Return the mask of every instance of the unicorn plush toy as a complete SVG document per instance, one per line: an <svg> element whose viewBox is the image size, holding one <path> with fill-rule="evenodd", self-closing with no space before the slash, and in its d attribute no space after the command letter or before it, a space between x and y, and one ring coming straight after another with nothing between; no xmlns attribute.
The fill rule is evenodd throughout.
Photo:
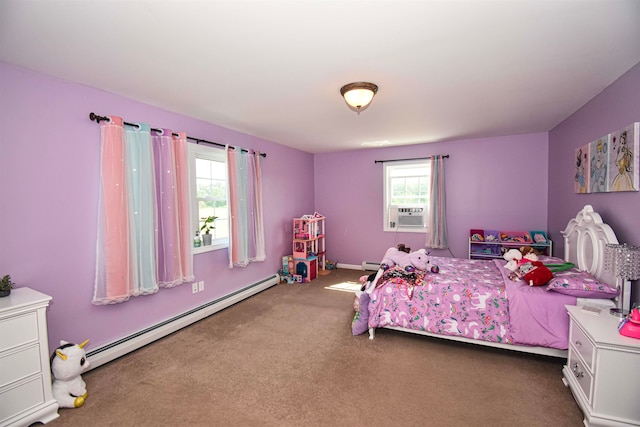
<svg viewBox="0 0 640 427"><path fill-rule="evenodd" d="M86 340L81 344L75 344L62 341L60 345L51 356L51 370L53 377L52 390L54 398L58 401L59 406L63 408L77 408L83 405L88 394L86 390L86 385L81 377L81 373L87 370L89 365L84 348L90 340Z"/></svg>

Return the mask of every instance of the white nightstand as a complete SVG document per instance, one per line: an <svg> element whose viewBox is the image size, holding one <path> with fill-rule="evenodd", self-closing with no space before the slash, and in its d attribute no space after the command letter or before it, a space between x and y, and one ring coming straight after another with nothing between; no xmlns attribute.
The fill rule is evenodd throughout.
<svg viewBox="0 0 640 427"><path fill-rule="evenodd" d="M17 288L12 290L10 295L0 299L0 426L28 426L36 422L46 423L58 417L58 403L52 394L46 315L46 309L52 297L28 288Z"/></svg>
<svg viewBox="0 0 640 427"><path fill-rule="evenodd" d="M640 340L619 335L617 327L619 319L609 314L607 309L596 315L576 306L566 306L570 317L570 334L567 365L563 368L563 381L571 390L584 415L584 426L617 426L640 425Z"/></svg>

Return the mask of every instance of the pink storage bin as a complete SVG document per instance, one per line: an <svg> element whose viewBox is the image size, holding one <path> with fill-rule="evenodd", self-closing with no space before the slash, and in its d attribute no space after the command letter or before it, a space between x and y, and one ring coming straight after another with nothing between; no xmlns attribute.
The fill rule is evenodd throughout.
<svg viewBox="0 0 640 427"><path fill-rule="evenodd" d="M500 242L504 243L525 244L529 244L532 242L530 233L526 231L500 231Z"/></svg>
<svg viewBox="0 0 640 427"><path fill-rule="evenodd" d="M471 241L478 242L484 241L484 230L482 229L470 229L470 234L469 234Z"/></svg>

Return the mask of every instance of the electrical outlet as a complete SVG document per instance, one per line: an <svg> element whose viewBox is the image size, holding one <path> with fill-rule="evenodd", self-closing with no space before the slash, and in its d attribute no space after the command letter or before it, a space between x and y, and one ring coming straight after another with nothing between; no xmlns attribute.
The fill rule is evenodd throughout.
<svg viewBox="0 0 640 427"><path fill-rule="evenodd" d="M198 290L199 292L204 291L204 281L200 281L198 285L199 285L199 289Z"/></svg>
<svg viewBox="0 0 640 427"><path fill-rule="evenodd" d="M192 293L194 294L198 292L198 283L196 282L195 281L192 285Z"/></svg>

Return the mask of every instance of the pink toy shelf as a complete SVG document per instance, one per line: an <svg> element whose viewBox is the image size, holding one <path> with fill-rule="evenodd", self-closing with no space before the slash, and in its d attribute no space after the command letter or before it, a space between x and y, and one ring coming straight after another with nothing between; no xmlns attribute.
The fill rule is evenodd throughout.
<svg viewBox="0 0 640 427"><path fill-rule="evenodd" d="M294 262L293 272L289 271L290 274L302 276L302 282L307 282L317 277L319 269L326 270L325 245L325 217L317 212L311 215L305 215L299 218L293 218L293 236L292 255Z"/></svg>

